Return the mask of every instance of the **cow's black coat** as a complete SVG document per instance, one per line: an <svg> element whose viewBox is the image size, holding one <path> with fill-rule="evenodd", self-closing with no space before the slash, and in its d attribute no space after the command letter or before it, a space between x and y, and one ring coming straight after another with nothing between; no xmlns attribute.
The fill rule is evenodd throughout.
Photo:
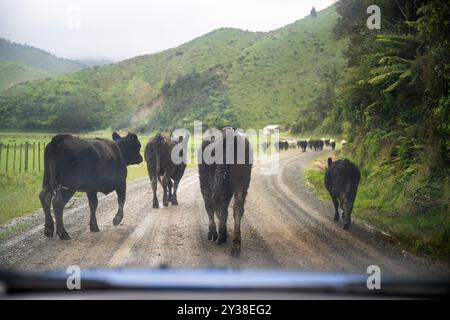
<svg viewBox="0 0 450 320"><path fill-rule="evenodd" d="M348 229L351 223L351 214L356 196L358 186L360 179L360 172L357 166L347 159L334 161L334 163L330 157L328 160L328 167L324 179L325 185L332 198L335 210L335 215L334 220L339 221L339 206L343 210L344 228Z"/></svg>
<svg viewBox="0 0 450 320"><path fill-rule="evenodd" d="M244 210L245 201L250 182L253 159L253 152L248 139L238 134L232 129L223 130L223 137L212 140L207 139L203 142L198 154L201 193L204 199L205 206L209 219L209 227L208 238L211 242L217 240L219 244L227 242L227 228L226 223L228 215L228 207L233 196L234 198L233 210L234 224L234 235L231 256L239 256L241 249L241 233L240 228ZM204 160L204 154L205 148L209 146L213 147L218 145L219 147L222 142L223 150L223 164L217 163L207 164ZM229 149L234 148L234 161L231 165L226 163L226 150L227 146ZM245 158L244 163L238 165L237 158L237 149L245 150ZM217 233L215 221L215 214L219 220L219 229ZM234 138L225 139L226 135L234 135Z"/></svg>
<svg viewBox="0 0 450 320"><path fill-rule="evenodd" d="M177 141L173 141L159 133L147 143L144 155L147 164L147 168L153 192L153 208L159 208L159 203L156 192L157 190L157 181L159 180L163 188L163 205L168 207L169 201L174 205L178 205L177 196L177 188L186 168L187 161L186 154L183 154L183 150L187 150L187 146L189 139L189 135L184 137L180 136ZM175 164L172 160L171 155L173 149L177 144L181 144L183 147L180 151L180 157L184 158L183 162L179 164Z"/></svg>
<svg viewBox="0 0 450 320"><path fill-rule="evenodd" d="M136 135L131 133L122 138L114 131L113 136L114 141L103 139L82 139L69 135L56 135L44 150L44 168L43 189L39 196L45 215L45 229L44 234L48 237L53 237L54 223L49 209L52 203L56 222L56 232L61 239L70 239L63 226L63 208L76 191L86 192L89 201L90 211L90 231L98 231L98 227L95 214L98 202L97 191L107 194L115 190L118 196L119 209L112 223L117 226L123 218L123 206L125 202L127 166L133 164L138 164L143 161L140 152L141 145Z"/></svg>

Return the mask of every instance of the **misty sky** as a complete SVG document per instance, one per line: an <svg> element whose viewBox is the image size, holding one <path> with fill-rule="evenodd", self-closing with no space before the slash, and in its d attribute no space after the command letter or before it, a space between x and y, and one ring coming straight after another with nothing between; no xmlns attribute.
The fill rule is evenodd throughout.
<svg viewBox="0 0 450 320"><path fill-rule="evenodd" d="M313 5L319 11L336 1L332 0L162 0L0 0L0 37L20 43L25 43L51 52L64 58L104 58L119 60L143 54L156 52L176 46L220 27L232 27L254 31L269 31L293 22L309 14Z"/></svg>

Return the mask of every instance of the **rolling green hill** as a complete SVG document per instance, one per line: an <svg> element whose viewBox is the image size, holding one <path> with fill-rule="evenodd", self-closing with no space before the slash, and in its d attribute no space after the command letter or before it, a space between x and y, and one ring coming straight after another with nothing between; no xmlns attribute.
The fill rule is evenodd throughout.
<svg viewBox="0 0 450 320"><path fill-rule="evenodd" d="M30 80L41 79L50 76L50 73L44 71L40 69L34 68L26 64L21 63L13 61L0 61L0 90L11 86L18 83Z"/></svg>
<svg viewBox="0 0 450 320"><path fill-rule="evenodd" d="M5 61L14 61L25 64L35 68L40 69L52 74L62 74L79 70L85 67L84 65L76 61L59 58L48 52L31 46L14 43L4 39L0 39L0 60Z"/></svg>
<svg viewBox="0 0 450 320"><path fill-rule="evenodd" d="M244 128L261 127L269 123L288 125L297 120L302 111L308 108L310 103L324 93L331 74L340 73L345 63L339 49L344 47L344 40L336 41L333 37L332 29L338 19L334 6L319 12L317 18L307 17L277 30L266 33L257 33L228 28L219 29L193 40L178 47L154 54L136 57L116 64L92 68L50 79L20 84L3 92L0 96L0 126L14 129L65 130L88 130L110 127L118 128L136 127L141 131L153 131L176 127L192 126L192 120L202 120L209 126L228 124L238 125ZM77 125L63 120L73 114L77 116ZM96 110L95 120L90 118L92 107Z"/></svg>
<svg viewBox="0 0 450 320"><path fill-rule="evenodd" d="M243 51L239 57L235 60L229 72L228 84L230 92L230 103L235 109L241 124L245 128L251 126L262 127L274 121L284 125L289 125L309 106L310 102L324 93L328 80L334 72L341 73L345 63L341 53L345 43L335 41L332 30L337 20L337 14L333 7L320 12L317 18L309 16L301 20L270 33L261 41Z"/></svg>
<svg viewBox="0 0 450 320"><path fill-rule="evenodd" d="M75 61L59 58L43 50L26 45L14 43L0 38L0 90L7 88L15 84L26 81L45 78L54 75L59 75L80 70L85 67L82 63Z"/></svg>

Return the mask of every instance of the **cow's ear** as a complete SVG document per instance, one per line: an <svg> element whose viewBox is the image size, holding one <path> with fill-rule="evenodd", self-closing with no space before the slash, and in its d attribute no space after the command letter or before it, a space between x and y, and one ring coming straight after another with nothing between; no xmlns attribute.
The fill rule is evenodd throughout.
<svg viewBox="0 0 450 320"><path fill-rule="evenodd" d="M328 163L328 167L330 167L332 163L332 158L331 157L327 159L329 160L327 161Z"/></svg>
<svg viewBox="0 0 450 320"><path fill-rule="evenodd" d="M136 141L137 139L137 138L136 134L130 134L130 137L129 137L131 141Z"/></svg>
<svg viewBox="0 0 450 320"><path fill-rule="evenodd" d="M119 134L115 131L112 133L112 137L114 141L120 140L121 138Z"/></svg>

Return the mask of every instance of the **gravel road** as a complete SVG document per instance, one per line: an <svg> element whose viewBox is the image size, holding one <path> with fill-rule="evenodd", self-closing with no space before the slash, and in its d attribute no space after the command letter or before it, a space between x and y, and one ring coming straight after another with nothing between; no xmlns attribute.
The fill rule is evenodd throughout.
<svg viewBox="0 0 450 320"><path fill-rule="evenodd" d="M43 234L43 215L41 210L26 218L29 228L0 240L0 267L25 270L44 270L77 265L84 267L158 267L162 265L173 267L212 267L298 269L306 271L329 271L365 273L368 265L379 265L382 273L403 276L450 276L449 264L406 252L377 233L371 231L357 221L349 231L342 229L341 225L333 221L333 211L331 203L322 203L306 187L303 178L303 170L312 159L329 151L302 153L298 150L290 150L280 154L280 169L278 175L268 176L258 175L258 166L254 167L242 225L242 251L240 257L235 258L230 255L233 226L232 213L228 220L229 243L220 246L207 240L208 220L199 187L197 169L188 169L180 184L178 195L179 205L156 209L151 208L151 193L149 178L138 179L128 184L124 219L119 226L112 226L112 220L117 209L117 198L115 193L105 196L100 196L97 217L100 232L94 233L89 232L89 207L85 197L77 199L64 213L65 226L72 239L65 242L57 238L47 239Z"/></svg>

